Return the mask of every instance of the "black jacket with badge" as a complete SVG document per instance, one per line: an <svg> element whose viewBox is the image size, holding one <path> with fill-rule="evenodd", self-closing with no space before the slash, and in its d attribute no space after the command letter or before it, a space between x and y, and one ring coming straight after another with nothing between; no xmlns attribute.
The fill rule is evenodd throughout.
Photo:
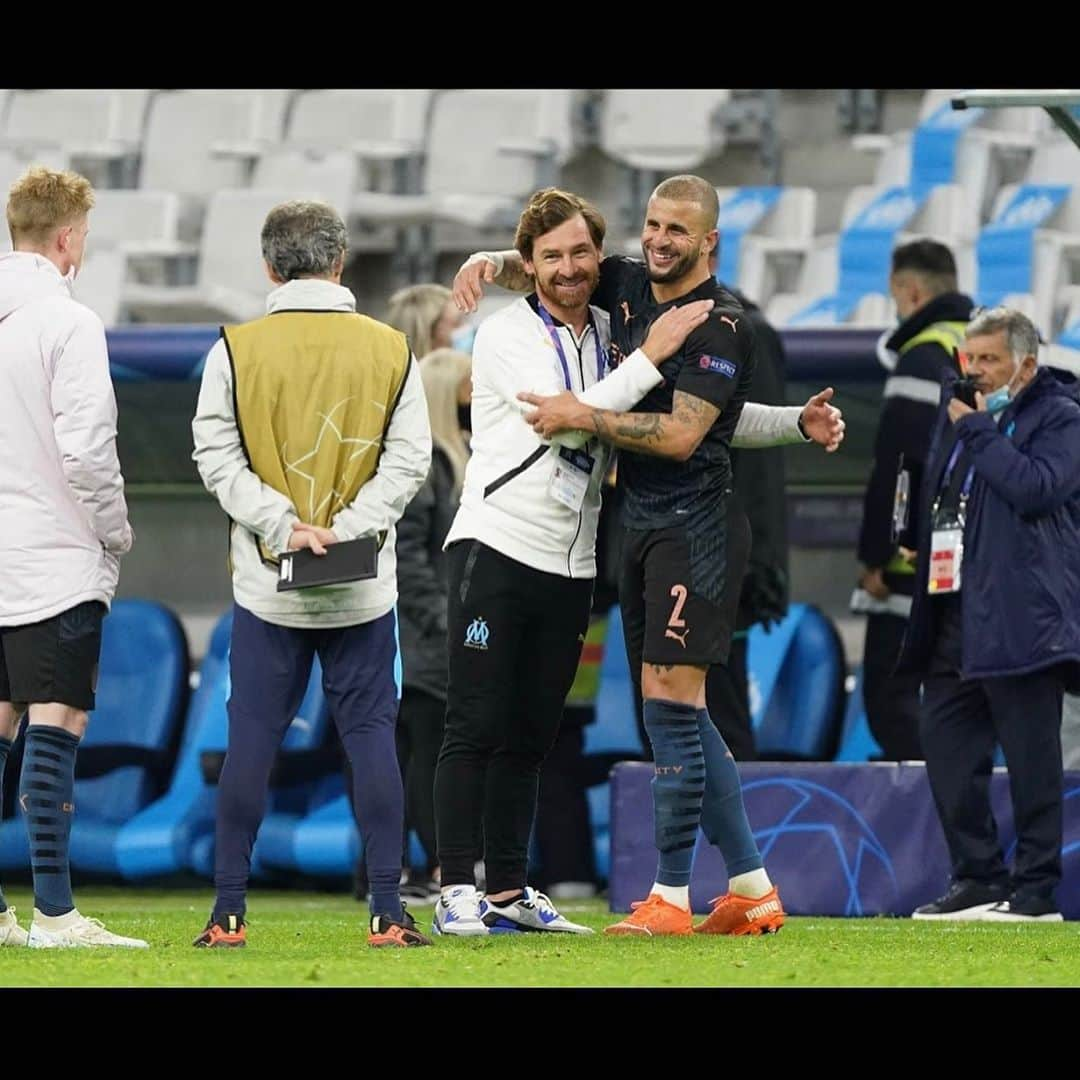
<svg viewBox="0 0 1080 1080"><path fill-rule="evenodd" d="M858 559L869 568L887 568L896 556L897 546L893 539L893 508L900 455L910 478L909 512L915 515L920 504L919 489L938 405L943 371L958 371L951 345L962 342L962 325L969 321L974 302L962 293L945 293L933 299L901 323L879 349L879 358L888 371L874 450L874 462L864 498L863 517L858 546ZM886 572L885 580L891 591L911 595L913 574ZM918 528L914 518L907 525L912 533Z"/></svg>
<svg viewBox="0 0 1080 1080"><path fill-rule="evenodd" d="M437 447L433 447L431 465L427 479L408 506L397 526L396 556L399 599L397 606L404 687L422 691L442 700L446 700L448 673L447 627L447 574L443 544L457 510L452 467L447 455Z"/></svg>

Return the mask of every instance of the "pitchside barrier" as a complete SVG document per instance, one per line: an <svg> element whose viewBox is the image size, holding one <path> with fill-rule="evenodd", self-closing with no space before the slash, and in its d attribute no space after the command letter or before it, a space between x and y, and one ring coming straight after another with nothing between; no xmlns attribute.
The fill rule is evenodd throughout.
<svg viewBox="0 0 1080 1080"><path fill-rule="evenodd" d="M739 765L748 819L788 914L826 916L910 915L914 909L944 893L949 879L949 861L923 763L759 763ZM646 897L656 871L651 788L652 764L624 761L612 769L611 842L609 897L612 912L629 912L631 902ZM1063 853L1064 877L1056 897L1066 919L1080 919L1080 772L1068 772L1065 778ZM726 892L727 876L720 853L699 833L690 893L694 912L708 912L710 900ZM1006 770L998 767L991 778L992 803L1006 857L1010 864L1016 847Z"/></svg>

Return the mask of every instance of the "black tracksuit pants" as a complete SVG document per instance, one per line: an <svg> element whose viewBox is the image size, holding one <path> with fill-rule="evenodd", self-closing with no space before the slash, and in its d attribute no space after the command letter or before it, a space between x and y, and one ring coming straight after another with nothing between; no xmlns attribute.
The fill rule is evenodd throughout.
<svg viewBox="0 0 1080 1080"><path fill-rule="evenodd" d="M448 589L449 680L445 732L435 778L436 827L442 886L474 883L474 861L482 839L488 893L496 893L525 886L529 843L535 814L540 765L555 741L565 700L573 681L589 620L593 580L569 578L532 569L474 540L455 543L448 550Z"/></svg>

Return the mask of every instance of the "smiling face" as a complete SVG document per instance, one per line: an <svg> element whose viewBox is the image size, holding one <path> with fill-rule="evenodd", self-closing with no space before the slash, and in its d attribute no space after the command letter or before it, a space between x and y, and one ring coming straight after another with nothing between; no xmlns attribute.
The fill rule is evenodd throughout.
<svg viewBox="0 0 1080 1080"><path fill-rule="evenodd" d="M588 226L581 214L577 214L534 240L531 259L524 259L525 270L534 278L536 290L545 307L563 323L573 323L584 314L590 297L598 282L601 254L594 242Z"/></svg>
<svg viewBox="0 0 1080 1080"><path fill-rule="evenodd" d="M691 278L706 279L709 275L708 260L710 251L717 245L718 233L715 228L709 228L705 212L699 204L691 201L654 197L649 200L641 238L642 249L651 283L665 288L676 287Z"/></svg>

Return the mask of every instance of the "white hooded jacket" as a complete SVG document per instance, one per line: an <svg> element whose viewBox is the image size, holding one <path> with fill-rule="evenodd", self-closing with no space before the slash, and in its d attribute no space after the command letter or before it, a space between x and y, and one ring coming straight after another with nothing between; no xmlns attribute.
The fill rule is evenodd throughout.
<svg viewBox="0 0 1080 1080"><path fill-rule="evenodd" d="M119 556L129 550L132 540L116 446L117 409L109 371L105 333L101 318L71 297L71 284L47 258L33 253L11 252L0 257L0 626L17 626L42 621L91 599L110 605L117 586Z"/></svg>

